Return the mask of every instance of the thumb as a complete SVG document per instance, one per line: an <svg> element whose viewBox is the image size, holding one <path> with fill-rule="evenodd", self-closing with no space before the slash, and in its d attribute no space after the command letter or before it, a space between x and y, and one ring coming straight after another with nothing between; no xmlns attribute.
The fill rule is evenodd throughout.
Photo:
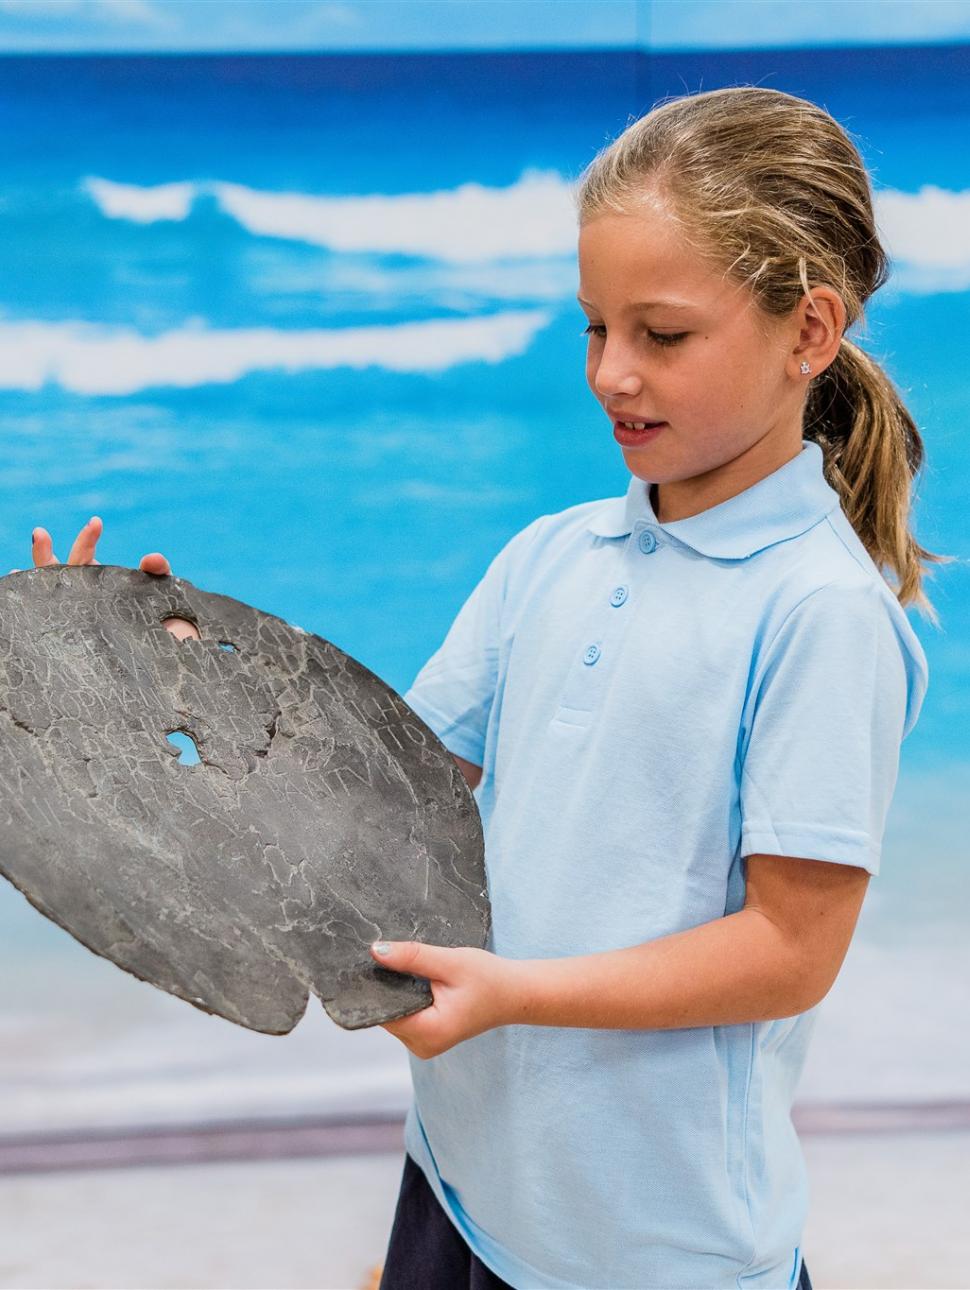
<svg viewBox="0 0 970 1290"><path fill-rule="evenodd" d="M442 956L449 951L441 947L412 941L396 942L379 941L369 945L373 958L383 966L396 971L403 971L430 978L443 967Z"/></svg>

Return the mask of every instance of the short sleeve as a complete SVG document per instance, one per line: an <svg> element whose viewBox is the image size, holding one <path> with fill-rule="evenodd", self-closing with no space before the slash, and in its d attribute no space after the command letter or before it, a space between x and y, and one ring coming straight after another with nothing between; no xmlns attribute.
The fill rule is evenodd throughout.
<svg viewBox="0 0 970 1290"><path fill-rule="evenodd" d="M486 729L496 691L501 645L502 619L510 577L517 558L532 537L539 519L514 535L497 554L460 609L439 649L424 664L403 698L451 752L477 765L483 765Z"/></svg>
<svg viewBox="0 0 970 1290"><path fill-rule="evenodd" d="M901 742L915 723L927 684L925 657L908 623L898 626L877 586L831 583L811 593L790 611L758 666L743 721L740 773L741 854L776 854L860 866L875 876L879 871L883 833L897 777Z"/></svg>

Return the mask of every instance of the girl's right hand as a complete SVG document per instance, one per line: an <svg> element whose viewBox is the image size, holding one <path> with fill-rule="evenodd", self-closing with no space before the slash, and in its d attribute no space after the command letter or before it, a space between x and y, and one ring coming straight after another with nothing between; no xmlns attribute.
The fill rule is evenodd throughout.
<svg viewBox="0 0 970 1290"><path fill-rule="evenodd" d="M98 565L102 563L95 558L96 544L102 532L102 520L95 515L81 529L71 549L67 563L71 565ZM38 526L32 532L32 556L35 567L60 564L53 552L51 535L43 528ZM179 639L200 638L199 630L193 622L177 617L169 617L162 620L162 625ZM139 565L140 570L158 576L171 575L171 568L168 561L161 553L155 552L143 556ZM10 573L22 571L11 568Z"/></svg>
<svg viewBox="0 0 970 1290"><path fill-rule="evenodd" d="M102 533L102 520L95 515L81 529L72 547L67 561L68 565L80 565L101 564L95 557L96 544ZM61 563L53 553L51 537L45 528L39 527L32 531L32 557L36 568ZM139 567L142 571L160 576L172 574L170 564L162 554L155 552L142 557ZM21 571L13 568L10 573Z"/></svg>

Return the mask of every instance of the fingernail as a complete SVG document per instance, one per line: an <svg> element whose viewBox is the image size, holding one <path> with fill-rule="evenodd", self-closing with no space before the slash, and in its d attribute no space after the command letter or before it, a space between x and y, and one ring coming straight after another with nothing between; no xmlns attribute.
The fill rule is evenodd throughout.
<svg viewBox="0 0 970 1290"><path fill-rule="evenodd" d="M390 953L391 947L389 943L381 941L379 942L373 943L372 948L376 953L383 955Z"/></svg>
<svg viewBox="0 0 970 1290"><path fill-rule="evenodd" d="M89 525L95 523L98 518L97 516L93 516L89 519L88 523Z"/></svg>

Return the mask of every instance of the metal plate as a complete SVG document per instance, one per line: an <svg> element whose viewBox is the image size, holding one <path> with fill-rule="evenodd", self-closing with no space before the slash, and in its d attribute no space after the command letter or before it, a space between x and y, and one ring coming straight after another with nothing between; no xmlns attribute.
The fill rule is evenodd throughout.
<svg viewBox="0 0 970 1290"><path fill-rule="evenodd" d="M39 910L92 950L136 976L209 1012L263 1033L288 1033L302 1016L311 990L338 1024L352 1030L417 1012L432 1001L428 981L379 967L367 948L377 938L484 947L491 926L478 807L452 755L395 691L332 643L232 598L200 590L184 579L111 565L56 565L0 577L0 870ZM192 737L201 760L187 765L167 737L178 730ZM170 615L196 623L202 638L179 640L161 624Z"/></svg>

